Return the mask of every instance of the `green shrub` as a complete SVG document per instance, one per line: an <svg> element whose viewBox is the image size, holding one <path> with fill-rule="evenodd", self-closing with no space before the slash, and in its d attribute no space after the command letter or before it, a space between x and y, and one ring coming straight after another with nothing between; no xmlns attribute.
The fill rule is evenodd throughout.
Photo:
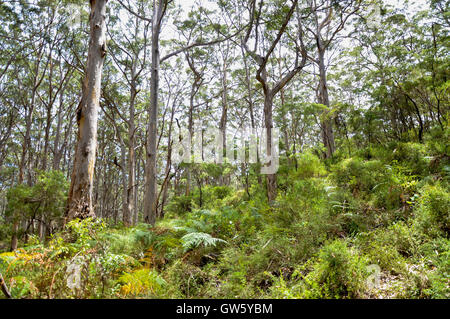
<svg viewBox="0 0 450 319"><path fill-rule="evenodd" d="M69 185L62 171L47 171L40 172L36 182L32 187L24 184L18 185L9 189L7 193L7 202L6 215L12 220L18 221L33 218L45 221L48 226L52 223L60 226L67 201L67 193ZM52 229L46 229L49 231Z"/></svg>
<svg viewBox="0 0 450 319"><path fill-rule="evenodd" d="M306 152L296 156L297 164L297 169L293 177L296 178L300 178L305 179L303 178L318 177L324 175L327 173L325 166L319 158L315 155L310 152Z"/></svg>
<svg viewBox="0 0 450 319"><path fill-rule="evenodd" d="M118 280L121 285L120 294L126 297L160 297L163 293L164 289L167 285L166 281L155 271L151 269L145 268L141 268L128 273L129 272L125 272Z"/></svg>
<svg viewBox="0 0 450 319"><path fill-rule="evenodd" d="M404 235L406 237L399 240L397 244L394 231L403 232L408 231L408 228L404 229L402 225L400 230L386 229L382 228L369 232L359 234L355 239L355 243L362 253L366 255L370 263L380 266L382 270L394 274L403 274L407 272L406 260L404 255L411 255L410 249L415 244L410 244L408 240L414 240L409 238L410 234Z"/></svg>
<svg viewBox="0 0 450 319"><path fill-rule="evenodd" d="M346 187L355 195L361 192L367 194L383 184L389 184L391 181L391 176L386 166L382 162L377 160L365 161L359 158L349 158L332 167L332 173L329 177L340 187Z"/></svg>
<svg viewBox="0 0 450 319"><path fill-rule="evenodd" d="M167 267L163 274L165 280L168 284L165 291L165 297L174 298L200 298L208 294L208 283L212 282L216 280L212 274L190 263L186 263L181 260L176 260L174 263Z"/></svg>
<svg viewBox="0 0 450 319"><path fill-rule="evenodd" d="M179 196L173 196L170 201L166 208L167 212L169 213L173 213L177 215L182 215L186 213L186 212L190 212L192 208L192 203L193 199L192 195L183 195Z"/></svg>
<svg viewBox="0 0 450 319"><path fill-rule="evenodd" d="M424 176L428 174L429 168L429 159L427 159L427 154L426 147L424 144L408 142L409 143L402 143L400 142L391 144L390 148L392 151L390 158L390 160L402 163L402 165L408 167L412 175L419 175Z"/></svg>
<svg viewBox="0 0 450 319"><path fill-rule="evenodd" d="M428 275L430 283L429 287L425 291L424 293L431 298L446 299L450 298L450 239L439 238L423 245L421 253L422 252L430 263L431 270Z"/></svg>
<svg viewBox="0 0 450 319"><path fill-rule="evenodd" d="M365 280L367 276L367 269L366 271L367 262L365 258L358 255L356 251L347 247L344 242L337 240L321 248L317 261L313 265L313 270L304 277L307 288L303 293L305 297L320 298L355 298L362 297L366 286Z"/></svg>
<svg viewBox="0 0 450 319"><path fill-rule="evenodd" d="M426 185L420 192L419 204L416 210L416 224L423 232L432 236L436 236L441 235L448 236L450 229L450 193L439 184L434 185Z"/></svg>
<svg viewBox="0 0 450 319"><path fill-rule="evenodd" d="M274 297L307 298L324 298L328 299L339 298L363 298L367 289L366 280L369 274L367 270L367 262L366 258L359 255L356 250L348 247L344 241L336 240L322 247L317 257L312 259L297 269L292 276L293 278L292 283L287 284L283 276L279 277L271 289Z"/></svg>

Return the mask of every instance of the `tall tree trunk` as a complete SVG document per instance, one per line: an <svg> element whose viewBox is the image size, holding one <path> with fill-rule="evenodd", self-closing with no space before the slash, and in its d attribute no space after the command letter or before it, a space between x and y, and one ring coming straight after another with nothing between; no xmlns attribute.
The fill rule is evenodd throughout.
<svg viewBox="0 0 450 319"><path fill-rule="evenodd" d="M226 152L227 146L227 134L226 129L227 131L228 108L228 97L227 74L227 54L224 57L224 62L222 72L222 112L220 121L219 126L222 136L222 148L223 152ZM227 176L220 176L220 185L225 185L223 184L229 185Z"/></svg>
<svg viewBox="0 0 450 319"><path fill-rule="evenodd" d="M135 144L135 101L137 93L136 88L135 79L134 81L135 66L132 74L131 97L130 103L129 118L128 134L129 140L128 145L129 149L128 160L128 181L127 198L128 212L127 221L124 221L125 225L130 225L134 223L133 218L135 214L136 178L136 167Z"/></svg>
<svg viewBox="0 0 450 319"><path fill-rule="evenodd" d="M50 104L47 108L46 124L45 128L44 147L43 153L42 170L47 170L48 153L49 149L49 140L51 124L51 118L52 118L51 114L52 108Z"/></svg>
<svg viewBox="0 0 450 319"><path fill-rule="evenodd" d="M135 199L135 209L133 219L133 224L135 224L136 225L139 221L139 211L142 210L142 205L139 205L140 202L138 202L139 197L139 190L137 186L136 186ZM140 184L141 178L141 168L142 156L140 153L137 157L136 164L136 185Z"/></svg>
<svg viewBox="0 0 450 319"><path fill-rule="evenodd" d="M252 134L256 128L254 114L254 104L252 94L252 88L250 76L250 72L247 61L247 57L245 54L244 48L245 47L241 46L241 50L243 58L244 66L246 74L246 80L248 99L250 117L251 123L251 127L253 131ZM260 164L260 160L259 149L257 146L256 150L256 154L257 166L259 170ZM257 174L257 178L258 184L262 186L262 181L261 174Z"/></svg>
<svg viewBox="0 0 450 319"><path fill-rule="evenodd" d="M122 178L122 221L125 227L129 227L131 224L131 217L128 204L128 187L127 164L127 150L124 141L120 137L121 153L121 161L120 166ZM120 132L117 133L120 134Z"/></svg>
<svg viewBox="0 0 450 319"><path fill-rule="evenodd" d="M61 140L61 129L63 122L64 100L64 94L67 86L70 80L70 77L64 86L59 93L59 105L57 115L57 123L54 144L53 148L54 152L53 162L52 166L54 170L60 170L60 165L61 159L63 155L64 150L67 145L67 133L66 133L63 144L64 145L60 146ZM69 132L73 122L72 117L69 120ZM70 113L71 107L69 107L69 115Z"/></svg>
<svg viewBox="0 0 450 319"><path fill-rule="evenodd" d="M147 134L146 157L146 180L145 187L144 210L144 222L154 225L156 221L157 209L157 161L156 157L157 149L157 126L158 104L159 77L160 65L159 36L160 36L161 22L163 15L163 11L164 1L160 0L153 0L153 7L152 32L151 48L152 54L151 79L150 90L151 94L150 98L149 119Z"/></svg>
<svg viewBox="0 0 450 319"><path fill-rule="evenodd" d="M319 103L325 105L328 109L324 111L322 115L321 128L322 139L325 147L326 147L326 158L331 158L335 150L335 143L333 130L332 125L332 119L330 118L329 111L330 104L329 102L327 82L326 75L325 56L325 50L321 48L321 45L319 45L319 60L319 71L320 75L319 86Z"/></svg>
<svg viewBox="0 0 450 319"><path fill-rule="evenodd" d="M188 52L185 52L186 59L190 68L194 75L194 79L191 86L189 101L188 121L188 125L189 137L192 144L194 137L194 120L193 118L195 97L199 90L202 83L202 75L195 66L195 60L190 56ZM191 171L192 166L190 165L186 167L186 187L185 194L187 197L190 193L191 183L192 176Z"/></svg>
<svg viewBox="0 0 450 319"><path fill-rule="evenodd" d="M191 87L189 103L188 120L188 127L189 137L192 144L194 137L193 111L194 109L194 101L195 95L198 89L197 90L197 85L199 77L198 77L195 69L192 62L191 70L192 69L194 73L194 80ZM192 166L190 165L186 167L186 183L185 196L189 196L190 192L191 178L191 170ZM188 62L190 61L188 56L187 55Z"/></svg>
<svg viewBox="0 0 450 319"><path fill-rule="evenodd" d="M177 99L175 98L171 109L171 113L169 125L168 136L168 146L166 164L164 181L161 189L162 197L160 207L160 211L159 215L162 219L164 216L164 210L168 197L168 191L171 177L170 173L172 165L172 145L173 147L172 134L173 126L175 111L175 106Z"/></svg>
<svg viewBox="0 0 450 319"><path fill-rule="evenodd" d="M68 199L68 207L66 215L66 222L76 218L85 218L95 216L92 198L94 173L96 156L97 140L97 131L98 113L101 85L101 78L103 65L106 52L106 5L109 0L91 0L90 31L90 38L85 81L83 84L83 95L77 113L77 119L79 130L72 175Z"/></svg>
<svg viewBox="0 0 450 319"><path fill-rule="evenodd" d="M264 107L264 115L266 138L266 154L269 158L273 155L272 152L273 147L272 142L273 115L273 98L274 96L271 90L265 94ZM267 190L267 194L269 202L274 201L277 195L277 185L276 174L266 174ZM270 162L266 162L265 165L269 166L272 164L273 158Z"/></svg>

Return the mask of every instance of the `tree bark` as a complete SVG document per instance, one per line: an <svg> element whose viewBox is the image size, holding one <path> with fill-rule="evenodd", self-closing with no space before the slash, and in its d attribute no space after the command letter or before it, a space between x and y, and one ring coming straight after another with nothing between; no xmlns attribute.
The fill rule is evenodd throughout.
<svg viewBox="0 0 450 319"><path fill-rule="evenodd" d="M325 158L331 158L335 150L335 143L333 130L332 123L332 119L330 118L329 111L330 104L329 100L327 82L326 76L325 55L325 49L321 48L319 44L318 54L319 56L319 71L320 75L319 86L319 103L324 105L328 108L322 113L321 130L322 138L326 151Z"/></svg>
<svg viewBox="0 0 450 319"><path fill-rule="evenodd" d="M77 112L78 132L78 138L68 199L68 206L66 214L66 222L76 218L86 218L95 216L92 198L94 173L96 156L98 112L101 86L101 78L104 60L106 53L106 5L109 0L91 0L90 31L90 38L86 74L85 80L83 84L83 95Z"/></svg>
<svg viewBox="0 0 450 319"><path fill-rule="evenodd" d="M243 58L244 65L245 71L245 79L247 88L248 96L248 101L250 117L252 131L256 129L254 114L254 106L252 88L250 76L250 72L249 67L247 61L247 57L245 54L244 48L245 47L241 46L241 50ZM260 161L259 148L256 148L256 154L257 166L259 169L260 165ZM262 179L260 174L257 174L257 178L258 184L262 186Z"/></svg>
<svg viewBox="0 0 450 319"><path fill-rule="evenodd" d="M160 63L159 39L161 28L161 22L164 12L165 1L161 0L160 1L154 0L153 5L152 34L151 46L152 58L150 89L151 94L150 98L149 115L149 120L147 132L146 159L146 180L145 187L144 210L144 222L149 224L154 225L156 221L157 211L157 163L156 159L157 147L157 126L158 104L159 79Z"/></svg>
<svg viewBox="0 0 450 319"><path fill-rule="evenodd" d="M129 115L128 136L128 146L129 150L128 155L128 178L127 201L127 212L126 221L124 217L124 224L127 226L133 224L133 217L135 213L135 209L136 177L136 168L135 145L135 101L137 93L135 81L134 77L135 71L135 66L134 64L132 75L131 95Z"/></svg>
<svg viewBox="0 0 450 319"><path fill-rule="evenodd" d="M224 63L223 61L222 76L222 112L220 121L219 125L219 129L222 135L222 150L226 152L227 146L227 133L228 107L228 95L227 74L227 70L228 66L227 63L228 51L223 55ZM221 176L219 181L221 185L229 185L227 176Z"/></svg>

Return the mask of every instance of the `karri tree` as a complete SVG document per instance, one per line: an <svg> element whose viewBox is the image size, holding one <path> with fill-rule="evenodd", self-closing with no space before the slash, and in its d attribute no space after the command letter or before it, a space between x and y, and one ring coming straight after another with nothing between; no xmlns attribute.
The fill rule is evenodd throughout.
<svg viewBox="0 0 450 319"><path fill-rule="evenodd" d="M99 103L101 91L101 81L103 65L107 51L106 34L106 7L108 0L90 0L91 13L90 14L90 33L89 48L81 101L77 110L78 138L76 146L71 182L68 199L68 204L66 216L66 221L78 218L84 218L95 216L93 204L93 188L97 143L97 127L98 121Z"/></svg>

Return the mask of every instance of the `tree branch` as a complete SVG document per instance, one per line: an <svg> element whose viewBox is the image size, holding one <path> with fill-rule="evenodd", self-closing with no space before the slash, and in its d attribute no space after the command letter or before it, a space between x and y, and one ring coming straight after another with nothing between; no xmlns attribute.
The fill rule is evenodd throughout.
<svg viewBox="0 0 450 319"><path fill-rule="evenodd" d="M195 47L207 46L217 44L223 42L232 38L239 34L246 26L245 26L233 34L221 39L217 39L207 42L197 42L186 46L170 53L160 59L160 63L172 57L188 50Z"/></svg>

